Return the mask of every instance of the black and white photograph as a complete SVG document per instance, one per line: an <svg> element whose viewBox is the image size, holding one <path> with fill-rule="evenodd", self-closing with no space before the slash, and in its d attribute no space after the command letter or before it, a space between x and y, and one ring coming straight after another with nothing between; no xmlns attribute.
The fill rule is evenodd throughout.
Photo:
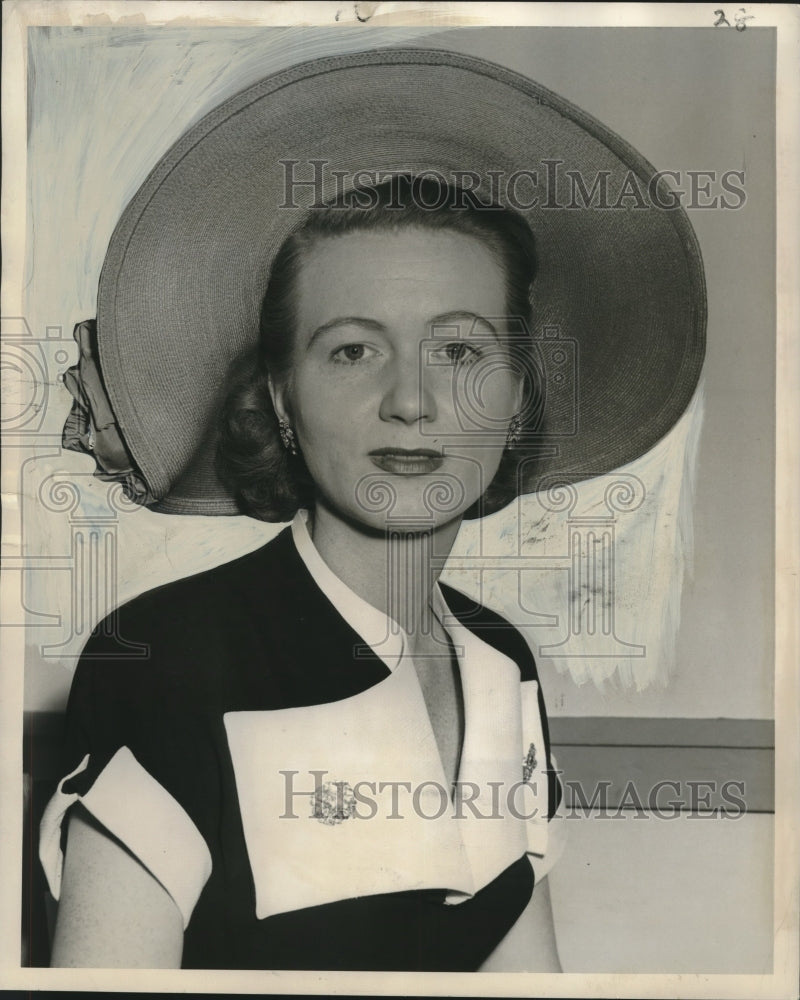
<svg viewBox="0 0 800 1000"><path fill-rule="evenodd" d="M797 8L638 4L12 2L3 7L2 590L2 987L23 990L431 995L793 997L798 994L797 709L798 491Z"/></svg>

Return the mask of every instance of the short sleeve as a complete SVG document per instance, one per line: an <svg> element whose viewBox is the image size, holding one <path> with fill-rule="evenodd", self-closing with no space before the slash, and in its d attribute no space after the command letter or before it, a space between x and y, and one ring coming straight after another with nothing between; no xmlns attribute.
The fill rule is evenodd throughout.
<svg viewBox="0 0 800 1000"><path fill-rule="evenodd" d="M144 645L147 655L137 658L114 637L121 630L118 617L111 628L107 619L88 642L73 679L65 717L64 775L44 812L40 830L39 855L50 890L57 900L60 896L67 814L78 802L137 858L165 888L179 908L185 929L212 868L211 853L202 827L206 826L193 781L192 757L203 755L202 720L164 668L164 658L171 655L162 642Z"/></svg>

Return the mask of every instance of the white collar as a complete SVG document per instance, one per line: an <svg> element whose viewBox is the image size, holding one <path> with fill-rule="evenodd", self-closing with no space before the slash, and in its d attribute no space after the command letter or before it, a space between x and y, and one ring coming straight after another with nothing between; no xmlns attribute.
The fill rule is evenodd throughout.
<svg viewBox="0 0 800 1000"><path fill-rule="evenodd" d="M397 623L355 593L336 576L314 546L307 527L308 513L300 510L292 523L293 539L302 561L333 607L388 667L388 676L355 696L323 704L263 712L230 712L224 717L237 780L245 834L255 880L258 917L362 895L416 888L447 888L446 902L456 904L473 895L528 850L542 851L541 818L546 815L546 783L539 773L537 812L526 823L521 814L494 803L497 788L516 789L522 776L521 764L532 743L538 749L539 769L545 767L536 682L520 686L519 665L474 634L452 614L438 585L432 590L431 607L450 635L460 666L466 723L458 779L467 791L468 809L459 804L441 814L426 805L403 812L404 824L385 822L391 810L384 798L375 823L341 825L341 836L332 847L330 828L314 814L306 822L288 831L285 821L287 773L299 781L292 802L317 792L309 778L322 764L333 782L366 784L380 796L401 778L411 789L447 787L420 684L410 654L410 639ZM309 867L308 858L336 857L336 863ZM503 823L481 824L475 820L503 815ZM364 857L376 860L373 866L363 864Z"/></svg>
<svg viewBox="0 0 800 1000"><path fill-rule="evenodd" d="M335 575L315 547L308 530L309 511L300 508L294 518L291 527L293 539L299 555L316 583L340 615L358 634L391 671L395 669L400 660L410 647L407 634L396 621L363 599Z"/></svg>
<svg viewBox="0 0 800 1000"><path fill-rule="evenodd" d="M402 657L411 649L408 634L393 618L367 602L346 585L332 570L324 560L316 548L308 530L309 512L301 508L296 514L291 525L293 540L299 555L316 583L340 615L386 665L390 671L394 670ZM449 608L437 580L433 587L430 602L431 609L441 625L452 638L453 626L458 626L458 621Z"/></svg>

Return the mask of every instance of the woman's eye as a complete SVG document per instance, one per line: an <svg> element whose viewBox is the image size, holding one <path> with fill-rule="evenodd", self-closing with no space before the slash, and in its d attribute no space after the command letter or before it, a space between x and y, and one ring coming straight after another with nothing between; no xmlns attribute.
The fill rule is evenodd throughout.
<svg viewBox="0 0 800 1000"><path fill-rule="evenodd" d="M464 341L455 341L443 346L441 350L447 360L453 365L469 363L477 359L480 355L480 350L475 346Z"/></svg>
<svg viewBox="0 0 800 1000"><path fill-rule="evenodd" d="M333 352L332 358L335 362L340 363L355 364L362 360L367 356L369 349L366 345L358 343L344 345Z"/></svg>

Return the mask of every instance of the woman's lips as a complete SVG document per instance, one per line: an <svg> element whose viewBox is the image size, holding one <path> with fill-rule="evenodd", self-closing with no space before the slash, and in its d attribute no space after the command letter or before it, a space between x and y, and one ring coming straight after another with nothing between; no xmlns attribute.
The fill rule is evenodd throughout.
<svg viewBox="0 0 800 1000"><path fill-rule="evenodd" d="M428 449L401 449L383 448L370 452L370 460L381 470L392 474L407 475L418 475L429 474L438 470L445 459L442 454Z"/></svg>

